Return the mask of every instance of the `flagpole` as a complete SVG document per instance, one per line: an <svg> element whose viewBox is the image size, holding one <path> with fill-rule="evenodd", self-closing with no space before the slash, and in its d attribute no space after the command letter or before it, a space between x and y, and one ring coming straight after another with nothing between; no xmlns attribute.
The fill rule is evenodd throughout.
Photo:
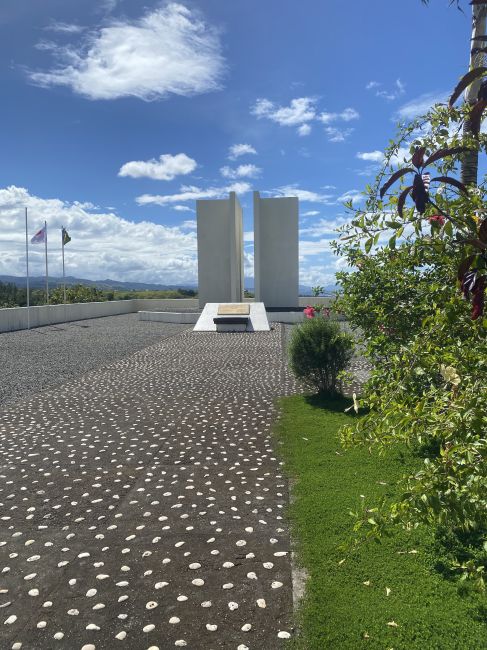
<svg viewBox="0 0 487 650"><path fill-rule="evenodd" d="M63 225L61 229L62 245L62 261L63 283L63 297L64 303L66 306L66 295L65 274L65 267L64 246L64 227Z"/></svg>
<svg viewBox="0 0 487 650"><path fill-rule="evenodd" d="M25 209L25 232L26 254L26 279L27 301L27 329L30 330L30 302L29 279L29 267L28 244L28 211L26 206Z"/></svg>
<svg viewBox="0 0 487 650"><path fill-rule="evenodd" d="M46 285L46 304L49 305L49 291L48 270L48 266L47 245L47 223L45 220L44 224L45 236L44 240L45 242L45 263Z"/></svg>

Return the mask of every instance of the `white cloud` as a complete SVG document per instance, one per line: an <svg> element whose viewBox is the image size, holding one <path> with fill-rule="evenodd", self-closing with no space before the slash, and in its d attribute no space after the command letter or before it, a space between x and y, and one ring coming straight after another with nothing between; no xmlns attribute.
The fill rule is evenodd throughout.
<svg viewBox="0 0 487 650"><path fill-rule="evenodd" d="M343 142L353 133L354 129L350 128L342 129L334 127L325 127L325 132L327 135L330 142Z"/></svg>
<svg viewBox="0 0 487 650"><path fill-rule="evenodd" d="M366 85L366 90L368 90L379 87L382 85L380 82L374 81L369 81Z"/></svg>
<svg viewBox="0 0 487 650"><path fill-rule="evenodd" d="M89 211L88 204L76 202L69 203L58 199L44 199L30 193L25 189L13 186L0 189L0 274L25 275L25 252L24 207L29 209L29 233L31 237L46 219L48 223L48 249L50 274L57 277L62 274L60 247L60 229L63 224L73 239L66 248L66 273L79 278L96 279L110 278L115 280L175 284L194 283L197 277L197 253L196 234L193 230L188 232L188 227L169 227L146 221L138 223L124 219L112 212ZM42 275L44 271L44 247L31 245L29 256L31 275Z"/></svg>
<svg viewBox="0 0 487 650"><path fill-rule="evenodd" d="M342 216L331 219L326 219L322 218L308 227L300 229L300 235L307 235L313 237L321 237L328 236L333 238L337 237L337 228L349 222L351 218L348 216Z"/></svg>
<svg viewBox="0 0 487 650"><path fill-rule="evenodd" d="M92 100L121 98L130 96L149 101L163 98L170 94L189 96L219 89L224 69L224 65L218 33L201 19L196 12L180 4L172 2L163 7L148 12L137 20L112 20L109 24L85 35L80 46L58 46L55 51L56 63L52 69L46 72L30 72L30 79L36 84L46 87L58 85L70 87L74 92Z"/></svg>
<svg viewBox="0 0 487 650"><path fill-rule="evenodd" d="M233 191L239 194L243 194L251 190L250 184L243 182L238 182L228 186L222 187L212 187L205 189L200 188L196 186L181 186L179 193L170 195L157 195L145 194L136 198L136 202L140 205L147 205L151 204L158 205L165 205L188 201L194 201L202 199L215 199L226 198L229 192Z"/></svg>
<svg viewBox="0 0 487 650"><path fill-rule="evenodd" d="M181 205L177 205L173 206L173 208L175 211L186 212L193 212L195 211L191 208L187 206Z"/></svg>
<svg viewBox="0 0 487 650"><path fill-rule="evenodd" d="M356 157L362 160L370 162L377 162L379 163L383 161L384 157L383 151L376 150L369 152L357 152Z"/></svg>
<svg viewBox="0 0 487 650"><path fill-rule="evenodd" d="M300 201L330 204L330 200L334 196L330 194L322 194L312 191L301 189L293 185L288 185L277 188L273 192L279 196L286 197L297 197Z"/></svg>
<svg viewBox="0 0 487 650"><path fill-rule="evenodd" d="M302 124L298 129L297 131L300 136L306 136L310 134L312 129L312 127L308 124Z"/></svg>
<svg viewBox="0 0 487 650"><path fill-rule="evenodd" d="M447 99L448 93L444 92L442 93L426 93L415 98L405 104L398 109L394 117L395 120L411 120L419 116L424 114L432 108L436 103L444 103Z"/></svg>
<svg viewBox="0 0 487 650"><path fill-rule="evenodd" d="M252 109L252 113L259 118L267 118L277 123L282 126L298 126L314 119L316 115L315 109L316 99L309 97L293 98L289 106L285 107L276 106L273 102L263 98L258 99Z"/></svg>
<svg viewBox="0 0 487 650"><path fill-rule="evenodd" d="M341 203L347 202L351 200L353 205L354 204L364 201L364 195L362 191L354 189L348 191L337 197L336 202Z"/></svg>
<svg viewBox="0 0 487 650"><path fill-rule="evenodd" d="M222 176L229 179L248 178L255 178L260 175L261 169L253 164L245 164L243 165L239 165L237 168L233 169L228 166L225 166L220 169L220 172Z"/></svg>
<svg viewBox="0 0 487 650"><path fill-rule="evenodd" d="M316 216L320 214L320 212L319 211L311 210L313 211L308 211L303 213L302 215L303 217Z"/></svg>
<svg viewBox="0 0 487 650"><path fill-rule="evenodd" d="M186 220L180 225L181 229L185 229L194 230L197 228L197 221L195 220Z"/></svg>
<svg viewBox="0 0 487 650"><path fill-rule="evenodd" d="M54 21L44 28L45 31L50 31L59 33L72 34L76 34L80 33L85 30L85 27L75 24Z"/></svg>
<svg viewBox="0 0 487 650"><path fill-rule="evenodd" d="M124 164L119 171L118 176L125 177L139 178L144 177L159 180L163 180L168 181L173 180L176 176L189 174L197 168L197 162L183 153L174 155L166 154L160 155L159 160L153 159L146 161L131 161Z"/></svg>
<svg viewBox="0 0 487 650"><path fill-rule="evenodd" d="M299 240L299 254L301 259L307 257L324 253L331 250L330 245L331 239L321 239L316 241L314 240Z"/></svg>
<svg viewBox="0 0 487 650"><path fill-rule="evenodd" d="M230 160L234 160L241 156L246 155L256 155L257 153L254 147L249 144L235 144L230 147L228 157Z"/></svg>
<svg viewBox="0 0 487 650"><path fill-rule="evenodd" d="M380 88L384 85L380 82L374 81L370 81L366 86L366 90L375 90L375 95L384 99L391 101L397 99L405 93L405 84L398 78L394 83L392 87L388 89Z"/></svg>
<svg viewBox="0 0 487 650"><path fill-rule="evenodd" d="M335 112L329 112L323 111L318 117L319 121L326 125L336 121L344 121L346 122L354 120L359 119L360 115L355 109L348 107L339 113Z"/></svg>

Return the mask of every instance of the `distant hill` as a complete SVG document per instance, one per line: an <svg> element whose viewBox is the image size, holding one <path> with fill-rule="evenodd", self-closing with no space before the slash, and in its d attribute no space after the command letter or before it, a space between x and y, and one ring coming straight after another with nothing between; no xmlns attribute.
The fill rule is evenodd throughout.
<svg viewBox="0 0 487 650"><path fill-rule="evenodd" d="M82 284L88 286L93 286L103 290L112 290L127 291L131 290L142 291L146 290L150 291L165 290L188 289L197 290L197 284L183 284L172 285L152 283L124 282L109 279L101 280L91 280L67 276L65 280L67 285ZM22 277L5 275L0 275L0 282L14 284L19 287L26 287L26 278ZM31 288L44 288L45 284L45 280L44 276L34 276L29 279ZM49 277L49 284L51 287L62 286L64 280L60 277ZM299 285L299 292L301 296L312 296L311 286ZM248 291L253 292L254 288L253 278L245 279L245 287ZM337 285L330 285L325 287L326 295L337 291Z"/></svg>

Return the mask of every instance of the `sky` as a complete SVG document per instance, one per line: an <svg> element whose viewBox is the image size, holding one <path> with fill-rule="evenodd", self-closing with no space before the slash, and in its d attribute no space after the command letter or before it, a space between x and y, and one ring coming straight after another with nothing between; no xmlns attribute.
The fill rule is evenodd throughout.
<svg viewBox="0 0 487 650"><path fill-rule="evenodd" d="M263 196L298 196L300 208L300 284L333 286L335 273L345 264L329 250L335 228L349 220L342 203L349 198L359 207L365 185L372 181L398 123L415 117L437 101L444 101L467 68L470 36L469 4L465 2L465 16L445 0L431 0L428 8L418 0L196 0L176 2L121 0L2 0L0 7L0 123L2 127L0 154L0 274L25 275L24 211L28 208L30 238L47 220L50 274L61 275L60 229L64 224L73 240L66 247L66 274L82 278L183 285L197 282L196 199L228 197L228 191L236 191L244 211L245 277L253 278L252 190L259 190ZM30 248L31 275L43 274L43 246Z"/></svg>

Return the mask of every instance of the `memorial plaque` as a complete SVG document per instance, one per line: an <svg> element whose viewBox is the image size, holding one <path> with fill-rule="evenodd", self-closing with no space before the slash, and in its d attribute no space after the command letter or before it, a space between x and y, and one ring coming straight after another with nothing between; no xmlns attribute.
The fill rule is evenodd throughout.
<svg viewBox="0 0 487 650"><path fill-rule="evenodd" d="M229 304L219 304L217 312L219 316L248 316L250 313L250 305L245 303L233 303Z"/></svg>

